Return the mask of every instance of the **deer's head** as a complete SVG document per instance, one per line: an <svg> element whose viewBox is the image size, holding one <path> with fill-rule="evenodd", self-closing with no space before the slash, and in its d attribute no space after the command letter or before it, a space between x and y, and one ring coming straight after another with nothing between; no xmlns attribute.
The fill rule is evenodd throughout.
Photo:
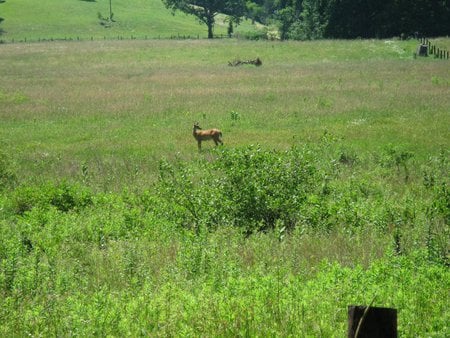
<svg viewBox="0 0 450 338"><path fill-rule="evenodd" d="M193 126L193 131L201 130L203 128L200 127L198 122L195 122Z"/></svg>

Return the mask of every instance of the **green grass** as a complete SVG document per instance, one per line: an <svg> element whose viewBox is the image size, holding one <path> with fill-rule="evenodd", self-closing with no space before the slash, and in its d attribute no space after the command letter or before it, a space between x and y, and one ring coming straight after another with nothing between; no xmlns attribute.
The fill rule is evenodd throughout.
<svg viewBox="0 0 450 338"><path fill-rule="evenodd" d="M277 336L340 337L346 334L348 304L367 304L375 297L374 305L398 308L399 336L444 337L448 331L449 188L449 61L413 58L416 41L375 41L257 42L207 39L191 41L152 40L60 42L2 44L0 52L0 231L0 336ZM221 127L225 145L216 150L206 142L200 154L191 133L195 120L205 127ZM228 67L228 60L261 57L263 66Z"/></svg>
<svg viewBox="0 0 450 338"><path fill-rule="evenodd" d="M99 12L106 18L109 14L109 0L92 1L74 0L60 0L56 1L50 0L37 1L27 0L6 1L0 8L0 16L5 19L1 26L4 32L0 39L8 42L13 41L31 41L57 39L115 39L119 36L126 39L135 38L141 39L148 38L153 39L157 38L184 37L205 38L207 34L206 26L200 25L194 17L179 13L174 16L164 6L161 0L112 1L112 9L115 21L110 28L101 27L98 17ZM227 35L227 25L219 16L215 29L217 35ZM242 26L237 28L236 32L254 31L255 29L250 23L244 22Z"/></svg>
<svg viewBox="0 0 450 338"><path fill-rule="evenodd" d="M203 127L221 127L226 145L231 147L254 144L280 149L317 140L326 130L341 139L342 145L351 145L368 154L391 144L401 145L423 158L448 145L449 106L448 89L449 69L446 61L414 60L412 56L416 42L359 41L351 42L332 41L296 43L225 41L168 41L86 42L4 45L0 59L2 64L0 94L2 123L0 130L3 147L16 156L20 177L34 177L35 170L42 170L42 177L67 177L78 173L82 163L87 162L101 181L113 161L120 172L127 173L130 167L138 167L145 181L154 176L158 159L178 153L185 158L193 158L196 146L191 133L192 123L198 120ZM248 59L260 56L263 61L263 67L228 67L228 61L238 58ZM123 184L120 177L114 177L114 186L119 187ZM233 111L239 119L232 119Z"/></svg>

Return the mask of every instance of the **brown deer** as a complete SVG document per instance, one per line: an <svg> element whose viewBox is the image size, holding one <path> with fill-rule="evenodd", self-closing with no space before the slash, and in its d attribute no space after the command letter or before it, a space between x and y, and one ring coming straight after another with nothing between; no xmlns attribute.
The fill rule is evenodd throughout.
<svg viewBox="0 0 450 338"><path fill-rule="evenodd" d="M201 142L203 141L210 140L212 139L215 143L216 147L219 143L222 144L224 143L221 141L222 134L221 130L215 129L202 130L198 123L198 122L194 124L193 129L193 135L195 139L196 139L198 143L198 148L200 152L201 148Z"/></svg>

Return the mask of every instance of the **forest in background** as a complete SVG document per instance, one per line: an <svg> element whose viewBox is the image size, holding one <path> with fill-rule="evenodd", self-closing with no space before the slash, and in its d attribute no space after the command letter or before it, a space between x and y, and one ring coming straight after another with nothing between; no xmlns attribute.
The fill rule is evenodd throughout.
<svg viewBox="0 0 450 338"><path fill-rule="evenodd" d="M445 36L450 34L450 0L418 0L414 1L404 0L265 0L247 1L248 16L254 20L267 25L275 23L278 27L281 39L287 39L304 40L326 38L352 39L357 38L383 38L397 36L407 37L416 35L431 36Z"/></svg>
<svg viewBox="0 0 450 338"><path fill-rule="evenodd" d="M104 30L104 34L119 31L119 35L126 32L165 36L169 33L196 35L197 29L191 26L196 23L190 16L178 15L174 17L170 15L170 10L179 9L183 12L193 14L200 23L208 26L210 38L214 27L215 35L226 33L224 25L228 26L229 36L253 39L266 39L297 40L375 38L399 37L403 38L424 36L429 37L450 36L450 0L417 0L412 2L407 0L300 0L230 0L218 2L210 0L136 1L132 4L109 1L75 1L69 5L65 3L48 4L44 2L27 4L17 4L4 0L0 0L0 35L14 35L26 25L28 33L56 25L68 25L67 20L73 23L73 27L67 32L76 31L78 36L87 31L95 31L95 25L115 29ZM38 8L51 6L52 13L44 15ZM250 26L244 18L251 20L256 25ZM77 2L85 9L80 13ZM100 12L95 15L98 8L102 8ZM58 28L58 32L65 31ZM109 15L105 14L108 9Z"/></svg>

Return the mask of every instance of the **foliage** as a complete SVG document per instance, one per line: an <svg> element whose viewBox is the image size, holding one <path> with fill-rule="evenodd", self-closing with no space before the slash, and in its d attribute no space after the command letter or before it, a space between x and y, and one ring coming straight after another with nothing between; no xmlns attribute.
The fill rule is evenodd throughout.
<svg viewBox="0 0 450 338"><path fill-rule="evenodd" d="M0 17L0 25L4 20L4 18ZM4 3L6 1L4 0L0 0L0 5ZM0 27L0 35L2 35L3 31L2 27L1 29Z"/></svg>
<svg viewBox="0 0 450 338"><path fill-rule="evenodd" d="M329 38L383 38L395 36L413 36L417 33L428 36L443 36L449 34L449 28L446 24L450 17L450 6L448 2L436 0L431 1L425 0L415 1L413 6L408 0L393 0L385 1L381 4L375 0L339 0L299 0L278 1L274 0L253 0L248 5L248 15L253 19L267 24L271 20L276 20L279 24L281 39L319 39L324 37Z"/></svg>
<svg viewBox="0 0 450 338"><path fill-rule="evenodd" d="M208 38L213 38L213 29L215 22L215 18L219 13L227 15L232 18L234 23L239 23L240 20L244 13L245 7L245 0L227 0L223 1L213 0L195 0L191 1L187 0L163 0L163 2L168 9L172 10L173 14L177 9L187 14L195 16L199 21L207 26L208 30Z"/></svg>
<svg viewBox="0 0 450 338"><path fill-rule="evenodd" d="M191 14L208 27L208 36L218 35L227 33L227 26L225 16L233 16L233 22L237 23L244 17L250 18L249 22L242 25L234 32L236 36L260 39L267 36L263 31L269 27L278 26L278 34L270 30L269 38L295 39L305 40L327 38L336 39L369 38L412 37L418 34L432 37L449 35L450 7L448 1L432 0L416 0L412 6L409 0L386 0L381 4L375 0L259 0L197 1L175 0L137 0L132 3L124 2L115 4L115 16L113 21L111 8L108 15L101 15L100 22L94 21L95 13L103 13L108 5L109 0L89 1L60 0L55 6L51 0L32 1L27 0L21 2L7 1L2 5L1 16L7 20L1 24L4 38L17 41L47 39L88 39L92 37L98 39L123 37L130 38L130 30L134 37L158 37L189 36L194 37L202 35L202 31L190 16L171 17L167 8ZM266 28L260 29L255 26L256 22L263 24ZM62 20L61 13L69 13ZM106 30L101 27L111 28ZM67 12L69 6L71 11Z"/></svg>
<svg viewBox="0 0 450 338"><path fill-rule="evenodd" d="M314 194L320 187L316 187L321 181L320 174L306 151L295 148L285 152L266 151L257 146L243 149L237 150L226 150L215 153L216 158L213 163L201 160L197 163L199 168L193 168L178 160L174 166L164 161L160 169L161 179L162 195L169 201L187 211L183 223L197 226L201 223L214 228L218 225L232 224L242 228L248 233L257 230L273 228L277 221L285 223L287 227L293 228L299 217L298 213L310 194Z"/></svg>
<svg viewBox="0 0 450 338"><path fill-rule="evenodd" d="M21 215L28 211L30 211L34 208L44 208L53 207L62 212L67 212L75 209L83 208L91 204L91 194L88 189L82 188L76 184L72 185L64 181L63 182L56 184L50 182L41 186L36 186L22 185L17 188L12 196L11 203L11 208L15 214Z"/></svg>
<svg viewBox="0 0 450 338"><path fill-rule="evenodd" d="M153 213L156 199L147 194L137 195L126 193L120 195L100 195L95 198L93 208L83 209L76 213L67 213L36 208L11 222L1 219L2 234L0 241L0 312L3 319L0 323L1 336L36 334L47 335L112 335L116 336L157 335L206 335L210 336L249 335L345 335L347 322L347 305L352 304L365 304L375 296L375 305L394 307L399 310L399 333L403 335L445 335L449 316L447 307L449 275L447 267L430 259L423 249L417 247L409 253L395 255L381 233L367 228L368 232L348 236L340 231L322 235L316 231L309 232L295 231L281 239L276 232L259 233L244 239L238 231L225 227L211 231L201 228L197 233L176 228ZM340 246L345 248L340 257L337 250ZM362 257L371 257L367 263ZM136 226L130 227L132 219Z"/></svg>
<svg viewBox="0 0 450 338"><path fill-rule="evenodd" d="M152 335L234 335L346 335L347 305L367 303L375 297L375 305L393 307L399 310L399 333L403 335L439 336L445 334L449 317L448 306L449 273L447 268L449 199L448 188L448 155L444 152L428 160L421 168L422 176L412 175L408 183L401 179L395 162L388 166L377 157L367 158L348 148L343 149L328 132L316 146L293 147L285 151L266 150L259 146L213 150L188 163L179 158L160 162L160 180L145 192L93 193L81 185L64 182L33 187L22 186L14 192L1 195L4 204L15 208L1 208L0 267L0 332L2 336L28 335L115 335L119 336ZM401 151L386 153L394 160ZM416 189L409 189L413 179L417 181Z"/></svg>
<svg viewBox="0 0 450 338"><path fill-rule="evenodd" d="M375 226L384 230L394 226L392 235L397 236L407 224L411 225L427 218L428 202L422 200L423 196L411 192L407 193L404 201L396 201L396 191L399 184L408 189L410 171L407 166L407 160L413 156L411 152L388 151L388 162L395 168L393 184L379 177L379 170L383 170L385 161L378 167L376 162L370 165L375 168L364 176L351 177L344 183L343 179L349 172L365 166L351 150L330 152L333 142L327 135L321 145L314 147L294 147L287 151L269 151L253 146L241 149L213 151L213 164L210 159L200 159L191 165L179 159L172 164L166 161L162 162L160 168L160 195L169 203L171 212L169 219L185 227L198 229L202 226L215 229L218 225L233 225L239 227L247 235L256 231L275 229L291 230L300 227L329 232L339 226L353 230L360 227ZM440 216L432 222L437 225L441 222L448 222L448 184L445 180L428 196L433 199L433 208ZM410 211L410 201L415 199L421 201L426 205ZM441 252L445 252L446 245L440 243ZM403 183L399 183L396 179L405 176ZM374 156L374 160L378 162L378 156ZM399 171L402 165L405 171Z"/></svg>
<svg viewBox="0 0 450 338"><path fill-rule="evenodd" d="M0 150L0 191L6 188L10 188L14 186L17 180L17 177L14 169L13 168L13 164L10 157L4 152Z"/></svg>
<svg viewBox="0 0 450 338"><path fill-rule="evenodd" d="M289 28L288 37L295 40L313 40L325 38L325 31L328 24L328 16L329 10L327 1L303 0L302 5L302 11L298 20L295 20Z"/></svg>

